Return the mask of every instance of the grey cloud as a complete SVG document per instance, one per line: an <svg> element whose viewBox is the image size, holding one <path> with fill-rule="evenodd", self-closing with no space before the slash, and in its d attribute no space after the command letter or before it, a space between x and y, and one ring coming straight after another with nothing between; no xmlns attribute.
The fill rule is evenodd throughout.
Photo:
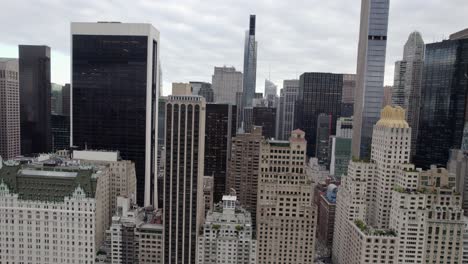
<svg viewBox="0 0 468 264"><path fill-rule="evenodd" d="M171 82L196 80L210 81L214 66L231 65L242 71L244 31L248 28L248 16L252 13L257 14L257 39L259 43L257 79L257 90L263 91L264 78L269 76L281 86L281 80L293 78L306 71L342 72L355 73L359 24L360 0L292 0L288 1L268 0L234 0L228 1L206 0L101 0L97 1L69 0L17 0L2 2L2 8L9 11L3 13L0 19L2 26L0 44L15 46L19 44L46 44L66 55L69 55L70 39L69 24L73 21L102 21L143 22L152 23L161 33L161 52L163 67L164 85L167 93ZM410 32L417 30L421 32L426 43L438 41L452 33L468 26L465 18L468 11L468 2L464 0L391 0L387 55L386 84L393 83L393 63L401 58L403 46Z"/></svg>

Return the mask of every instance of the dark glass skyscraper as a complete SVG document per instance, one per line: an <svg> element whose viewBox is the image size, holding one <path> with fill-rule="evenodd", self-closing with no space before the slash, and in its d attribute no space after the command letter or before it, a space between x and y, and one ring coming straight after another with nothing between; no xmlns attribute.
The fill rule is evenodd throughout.
<svg viewBox="0 0 468 264"><path fill-rule="evenodd" d="M422 82L420 116L418 137L417 141L416 154L414 158L414 163L423 168L428 168L432 164L439 164L445 166L449 158L449 149L459 149L461 146L464 126L466 121L466 117L468 84L468 38L460 39L450 38L452 39L426 45Z"/></svg>
<svg viewBox="0 0 468 264"><path fill-rule="evenodd" d="M307 156L314 156L316 148L317 124L318 116L322 113L331 115L331 134L335 134L336 125L336 121L341 112L341 102L343 83L343 74L323 73L303 73L300 77L298 98L296 103L295 128L299 128L305 132L307 144Z"/></svg>
<svg viewBox="0 0 468 264"><path fill-rule="evenodd" d="M52 144L52 151L62 150L69 149L70 145L70 116L66 115L52 114L51 117L51 122Z"/></svg>
<svg viewBox="0 0 468 264"><path fill-rule="evenodd" d="M93 23L72 23L71 27L72 35L72 89L71 144L80 148L114 150L119 150L123 159L134 161L137 179L137 202L146 206L155 203L158 198L154 197L156 162L157 132L158 72L158 56L159 33L151 24Z"/></svg>
<svg viewBox="0 0 468 264"><path fill-rule="evenodd" d="M276 116L277 112L276 108L270 107L253 107L252 112L252 126L261 126L262 128L262 135L266 138L268 139L275 138L276 126Z"/></svg>
<svg viewBox="0 0 468 264"><path fill-rule="evenodd" d="M51 149L51 96L50 63L50 48L46 46L19 45L19 71L20 109L21 141L21 154L26 155L34 153L48 153Z"/></svg>
<svg viewBox="0 0 468 264"><path fill-rule="evenodd" d="M223 195L229 193L226 189L226 184L227 162L230 156L231 144L232 137L235 136L236 130L236 106L228 104L206 104L206 118L205 141L205 155L204 176L213 176L214 180L214 196L213 198L215 203L221 201Z"/></svg>

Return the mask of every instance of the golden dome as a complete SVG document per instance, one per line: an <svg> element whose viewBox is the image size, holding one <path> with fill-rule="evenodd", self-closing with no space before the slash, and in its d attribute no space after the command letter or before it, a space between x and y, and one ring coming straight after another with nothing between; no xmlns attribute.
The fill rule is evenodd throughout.
<svg viewBox="0 0 468 264"><path fill-rule="evenodd" d="M402 107L398 106L394 107L388 105L382 109L381 112L381 117L379 121L378 121L376 125L379 126L391 127L400 128L409 128L409 126L406 120L405 119L405 111Z"/></svg>

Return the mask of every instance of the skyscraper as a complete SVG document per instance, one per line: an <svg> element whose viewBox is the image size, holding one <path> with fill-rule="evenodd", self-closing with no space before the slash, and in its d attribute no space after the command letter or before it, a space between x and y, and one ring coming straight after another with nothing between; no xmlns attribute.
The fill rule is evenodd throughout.
<svg viewBox="0 0 468 264"><path fill-rule="evenodd" d="M331 122L332 116L324 113L318 115L317 122L316 143L315 156L318 160L319 164L324 166L328 169L330 165L330 150Z"/></svg>
<svg viewBox="0 0 468 264"><path fill-rule="evenodd" d="M214 102L219 103L229 103L234 105L238 105L236 99L237 93L242 93L243 85L242 87L243 80L243 76L242 72L238 71L233 67L214 67L214 73L212 76L212 87L214 95Z"/></svg>
<svg viewBox="0 0 468 264"><path fill-rule="evenodd" d="M214 202L218 203L226 192L227 163L231 154L231 141L236 131L236 106L228 104L207 104L206 107L205 153L204 176L213 176L214 180Z"/></svg>
<svg viewBox="0 0 468 264"><path fill-rule="evenodd" d="M347 174L348 165L351 158L351 145L353 126L353 119L348 117L342 117L337 120L336 135L331 137L331 149L330 170L330 174L335 176L336 179L340 180L342 175Z"/></svg>
<svg viewBox="0 0 468 264"><path fill-rule="evenodd" d="M343 74L343 82L342 97L341 116L345 117L349 117L353 116L354 102L355 97L356 81L356 74Z"/></svg>
<svg viewBox="0 0 468 264"><path fill-rule="evenodd" d="M51 95L50 66L50 48L46 46L19 45L19 65L20 109L21 135L21 154L26 155L34 153L48 153L51 149L51 103L50 99Z"/></svg>
<svg viewBox="0 0 468 264"><path fill-rule="evenodd" d="M277 107L278 101L277 90L277 86L271 81L267 79L265 79L265 88L264 97L267 102L267 106L270 107Z"/></svg>
<svg viewBox="0 0 468 264"><path fill-rule="evenodd" d="M70 116L70 84L65 84L62 89L62 114L68 116Z"/></svg>
<svg viewBox="0 0 468 264"><path fill-rule="evenodd" d="M63 101L62 90L63 86L59 84L53 83L51 83L51 114L57 114L62 115L63 104L62 99Z"/></svg>
<svg viewBox="0 0 468 264"><path fill-rule="evenodd" d="M71 144L81 148L119 150L123 159L134 161L137 175L137 202L146 206L157 202L153 191L156 179L156 163L157 143L156 132L158 127L157 123L158 83L159 33L151 24L140 24L105 22L97 23L71 23L72 43L72 76L71 91L72 95L71 136Z"/></svg>
<svg viewBox="0 0 468 264"><path fill-rule="evenodd" d="M202 84L198 92L198 95L203 96L208 104L214 102L214 93L210 83L202 83Z"/></svg>
<svg viewBox="0 0 468 264"><path fill-rule="evenodd" d="M278 133L276 137L281 140L286 140L290 137L290 132L294 130L294 120L295 106L297 98L299 87L299 80L283 80L283 88L280 92L280 98L278 114Z"/></svg>
<svg viewBox="0 0 468 264"><path fill-rule="evenodd" d="M445 165L449 158L449 149L460 149L466 120L466 94L468 90L468 80L467 76L468 70L468 35L467 38L451 39L440 42L427 44L425 48L425 57L422 81L420 114L419 119L419 127L416 150L416 154L414 157L414 163L418 166L428 169L431 164L440 164Z"/></svg>
<svg viewBox="0 0 468 264"><path fill-rule="evenodd" d="M352 148L352 156L359 158L369 158L373 125L378 121L382 103L385 63L387 34L389 7L389 0L362 0L361 7L360 33L359 38L357 68L356 84L354 108L354 118Z"/></svg>
<svg viewBox="0 0 468 264"><path fill-rule="evenodd" d="M274 138L275 136L276 124L276 115L277 113L276 108L268 107L253 107L252 110L252 126L261 126L262 128L262 135L266 138Z"/></svg>
<svg viewBox="0 0 468 264"><path fill-rule="evenodd" d="M257 199L257 188L259 171L260 153L260 144L263 139L261 127L254 127L251 133L238 133L232 140L231 156L228 162L227 191L235 190L241 206L250 212L252 216L252 221L255 226L256 221Z"/></svg>
<svg viewBox="0 0 468 264"><path fill-rule="evenodd" d="M244 107L251 107L253 98L255 97L256 83L257 54L257 43L255 39L255 31L256 19L255 15L250 15L249 28L246 32L245 38L244 57L243 96L243 103Z"/></svg>
<svg viewBox="0 0 468 264"><path fill-rule="evenodd" d="M322 113L331 115L331 134L335 134L336 121L341 112L341 107L343 83L343 74L323 73L314 73L303 73L300 77L299 91L297 99L295 115L295 126L305 132L307 144L307 156L314 156L316 148L317 126L318 115Z"/></svg>
<svg viewBox="0 0 468 264"><path fill-rule="evenodd" d="M18 59L0 58L0 155L2 158L7 160L16 156L20 155L20 112L19 89L19 84Z"/></svg>
<svg viewBox="0 0 468 264"><path fill-rule="evenodd" d="M263 140L260 145L260 161L258 185L257 226L258 264L275 263L294 264L314 262L315 245L316 207L313 200L312 178L306 174L306 144L304 132L300 130L293 130L289 141Z"/></svg>
<svg viewBox="0 0 468 264"><path fill-rule="evenodd" d="M163 205L164 219L164 258L163 263L172 264L196 264L196 248L198 233L203 222L204 213L203 186L205 134L205 102L203 97L188 95L168 96L166 104L166 145L166 170L164 184L164 201Z"/></svg>
<svg viewBox="0 0 468 264"><path fill-rule="evenodd" d="M404 47L403 60L395 62L395 71L392 101L393 105L400 106L407 110L406 114L408 123L412 129L412 146L411 155L415 154L418 130L421 93L421 85L424 61L424 50L425 48L423 40L419 32L415 31L410 34Z"/></svg>

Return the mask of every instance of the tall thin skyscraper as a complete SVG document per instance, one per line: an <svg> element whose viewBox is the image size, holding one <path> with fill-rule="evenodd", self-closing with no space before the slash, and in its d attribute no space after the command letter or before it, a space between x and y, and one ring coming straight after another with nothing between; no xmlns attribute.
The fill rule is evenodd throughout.
<svg viewBox="0 0 468 264"><path fill-rule="evenodd" d="M166 113L165 117L166 125L165 141L166 161L166 168L164 184L163 206L164 218L164 259L162 263L171 264L196 264L196 246L201 225L203 221L204 213L203 184L205 137L205 110L206 106L204 98L200 96L184 95L168 96L166 104Z"/></svg>
<svg viewBox="0 0 468 264"><path fill-rule="evenodd" d="M226 191L227 163L231 154L231 141L236 131L236 106L228 104L206 104L206 122L205 153L204 176L213 176L214 180L214 203L220 202L224 194L230 193Z"/></svg>
<svg viewBox="0 0 468 264"><path fill-rule="evenodd" d="M340 116L341 108L343 81L343 74L323 73L311 72L313 73L305 73L300 76L299 91L297 99L295 117L295 127L305 131L305 135L307 143L307 156L315 156L317 131L317 122L319 114L323 113L326 114L331 115L331 134L335 134L336 122L337 118Z"/></svg>
<svg viewBox="0 0 468 264"><path fill-rule="evenodd" d="M0 155L3 159L7 160L21 154L20 153L20 128L19 83L18 60L10 58L0 58Z"/></svg>
<svg viewBox="0 0 468 264"><path fill-rule="evenodd" d="M370 153L373 126L379 119L383 96L383 91L386 49L389 7L389 0L362 0L361 7L361 15L357 67L357 73L354 108L354 118L352 148L352 156L358 158L370 158Z"/></svg>
<svg viewBox="0 0 468 264"><path fill-rule="evenodd" d="M19 71L20 77L19 82L20 86L20 111L21 133L21 154L26 155L34 153L48 153L51 149L51 105L50 54L50 48L46 46L19 45Z"/></svg>
<svg viewBox="0 0 468 264"><path fill-rule="evenodd" d="M66 116L70 116L70 84L65 84L62 89L62 114Z"/></svg>
<svg viewBox="0 0 468 264"><path fill-rule="evenodd" d="M80 148L114 150L119 150L123 159L134 161L137 175L137 202L146 206L156 203L157 198L154 194L156 176L157 130L158 96L159 82L158 78L159 38L159 32L150 24L116 23L71 23L72 45L72 73L71 94L72 98L71 113L71 144Z"/></svg>
<svg viewBox="0 0 468 264"><path fill-rule="evenodd" d="M256 19L255 15L250 15L249 29L250 30L246 31L244 53L244 68L243 91L243 103L244 107L251 107L254 96L255 98L256 82L257 55L257 43L255 39L255 29Z"/></svg>
<svg viewBox="0 0 468 264"><path fill-rule="evenodd" d="M440 42L427 44L425 48L425 57L422 81L420 114L419 123L419 129L414 163L426 169L432 164L441 164L445 165L449 159L449 149L460 149L462 142L463 132L467 117L466 112L468 85L468 36L457 38L452 36L457 36L459 32L452 34L451 39Z"/></svg>
<svg viewBox="0 0 468 264"><path fill-rule="evenodd" d="M355 98L356 80L356 74L343 74L343 84L342 95L341 116L344 117L352 117L353 115L354 103Z"/></svg>
<svg viewBox="0 0 468 264"><path fill-rule="evenodd" d="M403 60L395 62L395 71L392 101L393 105L400 106L407 110L406 113L407 117L406 118L408 123L412 129L412 145L411 156L415 154L419 122L419 117L421 93L421 84L423 71L425 46L420 33L416 31L410 34L406 43L404 46Z"/></svg>

